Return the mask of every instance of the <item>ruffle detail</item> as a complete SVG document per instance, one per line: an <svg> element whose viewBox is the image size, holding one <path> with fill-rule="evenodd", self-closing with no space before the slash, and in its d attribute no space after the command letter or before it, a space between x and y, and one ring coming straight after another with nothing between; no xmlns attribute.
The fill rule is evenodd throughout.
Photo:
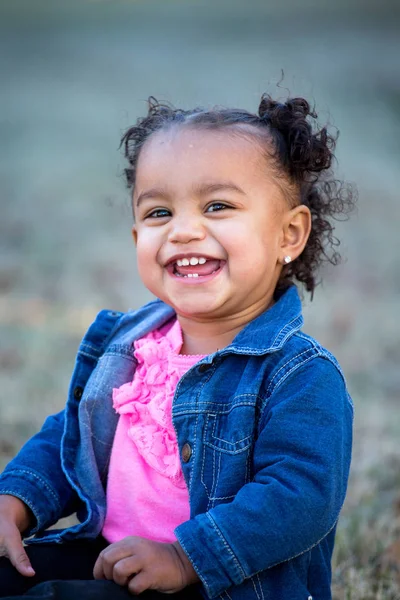
<svg viewBox="0 0 400 600"><path fill-rule="evenodd" d="M134 342L135 351L134 355L138 362L133 381L113 390L113 407L121 415L127 415L129 419L128 435L135 445L139 453L149 466L162 475L172 480L177 487L186 487L181 467L175 431L172 422L172 402L175 390L181 375L171 359L182 346L181 330L177 320L165 336L159 331L155 331Z"/></svg>

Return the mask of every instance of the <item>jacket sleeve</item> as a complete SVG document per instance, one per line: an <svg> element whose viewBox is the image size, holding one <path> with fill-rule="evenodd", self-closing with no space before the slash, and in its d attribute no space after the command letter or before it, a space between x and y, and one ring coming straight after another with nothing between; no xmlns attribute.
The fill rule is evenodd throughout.
<svg viewBox="0 0 400 600"><path fill-rule="evenodd" d="M256 573L291 559L312 549L334 528L345 497L351 456L352 424L352 405L341 374L332 362L321 356L295 369L274 390L267 400L253 454L253 480L241 488L232 502L219 505L180 525L175 531L178 540L191 561L211 598L233 585L237 585Z"/></svg>
<svg viewBox="0 0 400 600"><path fill-rule="evenodd" d="M17 455L6 467L0 478L0 494L8 494L19 497L31 510L37 522L24 534L27 536L44 529L55 523L58 519L74 512L77 497L66 478L62 469L60 451L61 443L64 427L64 410L47 418L40 432L35 435L25 444Z"/></svg>

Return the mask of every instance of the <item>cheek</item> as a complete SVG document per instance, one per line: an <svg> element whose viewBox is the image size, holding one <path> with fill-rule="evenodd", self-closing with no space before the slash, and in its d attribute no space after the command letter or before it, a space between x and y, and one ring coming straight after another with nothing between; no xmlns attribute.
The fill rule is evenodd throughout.
<svg viewBox="0 0 400 600"><path fill-rule="evenodd" d="M138 242L137 241L136 248L136 258L139 269L141 265L142 264L146 257L146 248L142 243Z"/></svg>
<svg viewBox="0 0 400 600"><path fill-rule="evenodd" d="M151 269L150 268L154 263L154 252L151 251L151 247L146 243L146 244L138 240L136 247L136 260L139 273L143 279L147 273L149 273Z"/></svg>
<svg viewBox="0 0 400 600"><path fill-rule="evenodd" d="M137 233L136 240L136 249L138 260L142 260L142 258L150 259L151 257L155 257L159 248L159 245L157 237L151 230L142 229Z"/></svg>
<svg viewBox="0 0 400 600"><path fill-rule="evenodd" d="M150 236L139 235L137 239L136 250L136 259L138 271L141 278L146 285L152 281L155 276L159 276L161 267L158 262L158 258L159 244Z"/></svg>
<svg viewBox="0 0 400 600"><path fill-rule="evenodd" d="M155 296L159 296L159 290L161 278L160 279L159 268L154 259L154 254L152 259L146 248L138 248L136 257L137 269L140 279L145 287Z"/></svg>
<svg viewBox="0 0 400 600"><path fill-rule="evenodd" d="M244 229L239 227L230 229L230 233L229 240L225 246L231 259L230 268L251 277L258 273L268 271L275 267L279 254L279 239L275 228L266 223L264 227L258 227L253 223L249 223L247 228Z"/></svg>
<svg viewBox="0 0 400 600"><path fill-rule="evenodd" d="M219 237L220 242L228 249L230 253L243 258L248 255L252 255L253 260L257 260L259 253L264 251L269 248L274 244L275 232L268 223L264 224L259 224L252 220L245 223L240 223L230 224L221 233Z"/></svg>

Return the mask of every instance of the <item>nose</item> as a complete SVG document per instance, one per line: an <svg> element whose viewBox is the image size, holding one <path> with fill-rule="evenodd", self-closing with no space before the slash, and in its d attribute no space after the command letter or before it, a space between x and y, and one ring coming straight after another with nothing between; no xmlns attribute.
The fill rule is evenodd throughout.
<svg viewBox="0 0 400 600"><path fill-rule="evenodd" d="M170 221L171 229L168 237L168 241L176 244L180 243L185 244L194 241L198 241L204 239L206 234L205 229L200 217L197 215L184 214L186 215L176 216Z"/></svg>

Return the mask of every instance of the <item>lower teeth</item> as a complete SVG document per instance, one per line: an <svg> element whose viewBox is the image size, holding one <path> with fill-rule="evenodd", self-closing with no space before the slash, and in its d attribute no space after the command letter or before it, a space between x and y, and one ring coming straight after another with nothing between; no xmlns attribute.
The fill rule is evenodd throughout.
<svg viewBox="0 0 400 600"><path fill-rule="evenodd" d="M190 277L189 278L195 277L195 278L199 277L203 277L197 273L190 273L185 275L183 274L176 273L175 274L177 277L186 278ZM217 269L213 271L212 272L211 274L214 274L218 269Z"/></svg>

